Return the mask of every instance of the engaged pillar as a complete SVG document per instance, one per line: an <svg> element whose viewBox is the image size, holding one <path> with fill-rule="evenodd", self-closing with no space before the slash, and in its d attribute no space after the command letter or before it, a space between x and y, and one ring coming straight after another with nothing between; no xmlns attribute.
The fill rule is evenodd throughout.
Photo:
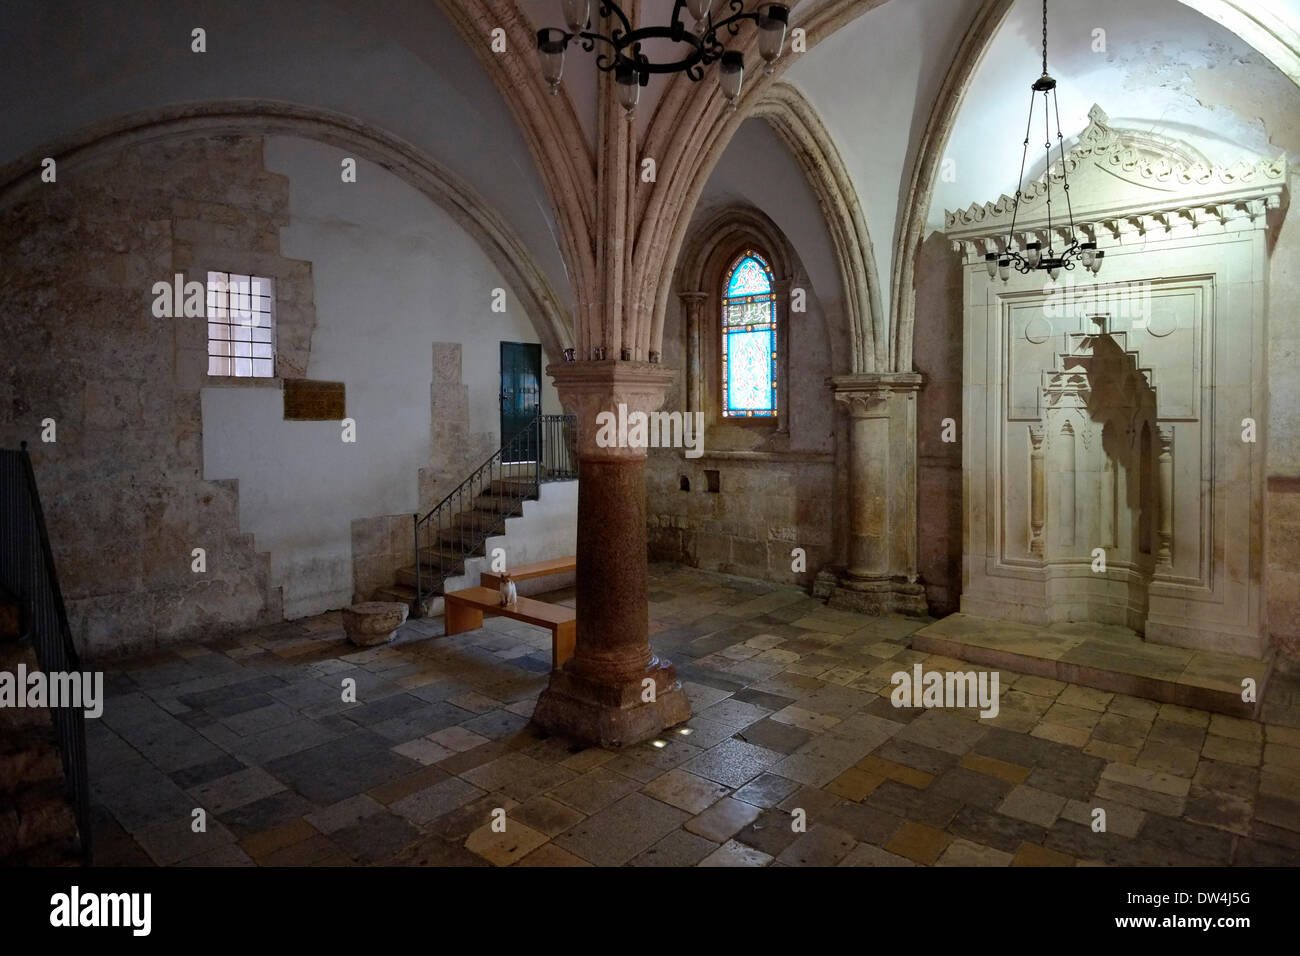
<svg viewBox="0 0 1300 956"><path fill-rule="evenodd" d="M917 575L916 472L916 394L922 380L918 373L873 373L837 377L829 381L836 400L849 415L849 445L847 459L849 498L847 502L848 566L831 581L823 577L817 590L827 595L830 606L876 614L891 613L926 614L925 594Z"/></svg>

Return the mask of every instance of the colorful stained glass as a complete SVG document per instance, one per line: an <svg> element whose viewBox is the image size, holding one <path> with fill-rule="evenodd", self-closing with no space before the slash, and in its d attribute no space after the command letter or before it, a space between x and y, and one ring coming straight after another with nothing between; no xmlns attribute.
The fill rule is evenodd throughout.
<svg viewBox="0 0 1300 956"><path fill-rule="evenodd" d="M733 269L727 288L728 297L771 293L771 279L766 267L754 255L746 255Z"/></svg>
<svg viewBox="0 0 1300 956"><path fill-rule="evenodd" d="M727 279L722 312L723 325L722 364L724 394L723 413L725 417L774 417L776 413L776 311L770 270L764 261L753 252L747 252L734 265Z"/></svg>

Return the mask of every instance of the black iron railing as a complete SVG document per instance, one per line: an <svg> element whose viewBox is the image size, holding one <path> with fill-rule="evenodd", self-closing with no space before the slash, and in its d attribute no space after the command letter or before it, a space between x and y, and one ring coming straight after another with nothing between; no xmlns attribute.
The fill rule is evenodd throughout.
<svg viewBox="0 0 1300 956"><path fill-rule="evenodd" d="M42 670L48 674L81 672L81 664L73 643L32 465L24 442L21 450L0 450L0 584L19 600L21 642L30 642ZM91 851L88 778L83 707L64 704L50 708L63 766L67 796L76 814L79 850L85 861L89 863Z"/></svg>
<svg viewBox="0 0 1300 956"><path fill-rule="evenodd" d="M578 478L575 415L538 415L424 516L414 515L414 533L417 612L423 612L426 600L441 593L446 579L464 572L466 558L481 555L486 538L504 533L505 518L521 515L523 501L536 498L540 484L551 481L572 480Z"/></svg>

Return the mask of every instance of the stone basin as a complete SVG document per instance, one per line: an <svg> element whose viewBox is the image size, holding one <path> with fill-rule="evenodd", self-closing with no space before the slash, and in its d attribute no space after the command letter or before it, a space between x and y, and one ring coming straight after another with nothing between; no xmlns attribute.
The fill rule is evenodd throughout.
<svg viewBox="0 0 1300 956"><path fill-rule="evenodd" d="M349 640L356 646L369 646L386 643L392 640L397 630L407 619L410 610L406 604L395 602L365 602L342 609L343 624Z"/></svg>

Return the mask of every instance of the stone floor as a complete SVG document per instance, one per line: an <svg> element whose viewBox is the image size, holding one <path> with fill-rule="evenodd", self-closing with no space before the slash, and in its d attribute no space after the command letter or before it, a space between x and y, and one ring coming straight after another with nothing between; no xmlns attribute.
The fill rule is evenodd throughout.
<svg viewBox="0 0 1300 956"><path fill-rule="evenodd" d="M526 625L494 618L480 631L442 638L440 619L408 622L394 644L360 651L345 642L337 613L122 663L109 673L104 717L87 722L99 865L879 865L1300 864L1300 683L1275 675L1259 723L1002 671L1000 714L988 720L973 710L895 709L889 698L891 673L920 661L928 671L971 667L909 649L910 634L925 622L833 612L797 590L652 564L650 602L655 646L677 663L696 717L655 741L616 752L582 747L535 732L527 721L549 670L549 634ZM1106 832L1092 831L1093 810L1106 809ZM206 812L206 833L191 830L196 807ZM356 703L343 702L343 680L355 680ZM491 828L495 809L505 810L506 833Z"/></svg>

